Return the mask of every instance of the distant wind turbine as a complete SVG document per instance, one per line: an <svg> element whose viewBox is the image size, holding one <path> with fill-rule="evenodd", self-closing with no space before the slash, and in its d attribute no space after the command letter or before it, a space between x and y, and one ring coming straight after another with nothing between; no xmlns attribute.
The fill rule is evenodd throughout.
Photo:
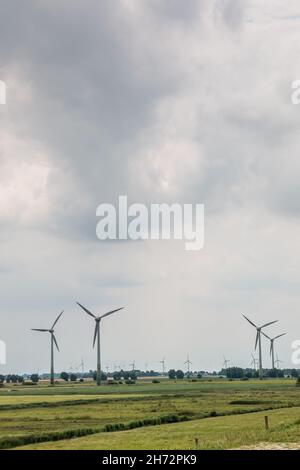
<svg viewBox="0 0 300 470"><path fill-rule="evenodd" d="M270 353L272 360L272 369L275 369L274 351L274 341L279 338L287 334L285 333L281 334L276 336L277 337L272 338L268 336L268 335L263 332L262 333L268 340L269 338L270 344Z"/></svg>
<svg viewBox="0 0 300 470"><path fill-rule="evenodd" d="M164 358L160 361L159 361L162 365L162 373L164 377L165 374L165 358Z"/></svg>
<svg viewBox="0 0 300 470"><path fill-rule="evenodd" d="M83 376L84 373L84 360L82 356L81 361L80 367L81 365L81 372Z"/></svg>
<svg viewBox="0 0 300 470"><path fill-rule="evenodd" d="M93 348L95 345L96 339L97 341L97 385L100 386L101 384L101 363L100 342L100 323L103 318L108 316L124 308L124 307L119 308L108 312L100 316L96 316L86 308L78 302L76 302L87 314L94 318L95 322L95 326L93 342Z"/></svg>
<svg viewBox="0 0 300 470"><path fill-rule="evenodd" d="M226 369L228 368L228 363L229 365L230 360L226 359L224 355L223 356L223 360L224 360L223 364L223 368Z"/></svg>
<svg viewBox="0 0 300 470"><path fill-rule="evenodd" d="M63 310L58 316L50 329L31 329L32 331L45 332L49 332L51 336L51 358L50 377L50 381L51 385L54 385L54 343L56 347L59 352L59 349L57 341L54 334L54 328L59 319L63 313Z"/></svg>
<svg viewBox="0 0 300 470"><path fill-rule="evenodd" d="M251 356L252 358L251 365L253 365L254 369L257 370L258 361L252 353Z"/></svg>
<svg viewBox="0 0 300 470"><path fill-rule="evenodd" d="M188 377L190 377L190 365L192 365L192 363L189 358L189 355L187 355L187 360L183 363L186 364L187 364L188 373Z"/></svg>
<svg viewBox="0 0 300 470"><path fill-rule="evenodd" d="M244 315L243 315L246 320L255 328L257 332L256 336L255 347L255 351L257 347L257 343L259 346L259 377L261 381L263 377L262 364L262 357L261 338L261 330L266 327L272 324L277 322L277 320L270 322L267 323L259 327L256 325L249 319Z"/></svg>
<svg viewBox="0 0 300 470"><path fill-rule="evenodd" d="M276 355L276 359L275 362L277 365L277 369L279 369L280 363L283 363L283 361L278 358L278 355Z"/></svg>
<svg viewBox="0 0 300 470"><path fill-rule="evenodd" d="M81 361L75 368L76 371L81 370L81 373L83 376L84 372L84 363L83 358L82 356Z"/></svg>

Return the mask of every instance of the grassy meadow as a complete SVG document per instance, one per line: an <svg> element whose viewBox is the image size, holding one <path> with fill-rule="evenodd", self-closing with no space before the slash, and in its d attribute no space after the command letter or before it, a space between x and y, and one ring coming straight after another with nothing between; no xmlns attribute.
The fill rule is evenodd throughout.
<svg viewBox="0 0 300 470"><path fill-rule="evenodd" d="M163 379L157 384L146 381L139 381L133 385L104 385L97 387L94 383L62 384L51 387L47 384L41 384L37 386L7 385L0 389L0 448L5 449L164 449L195 449L195 439L199 439L199 449L222 449L237 448L263 442L300 442L300 388L295 386L295 380L286 379L238 381L229 381L222 379L191 381L174 381ZM269 415L270 429L265 430L264 415Z"/></svg>

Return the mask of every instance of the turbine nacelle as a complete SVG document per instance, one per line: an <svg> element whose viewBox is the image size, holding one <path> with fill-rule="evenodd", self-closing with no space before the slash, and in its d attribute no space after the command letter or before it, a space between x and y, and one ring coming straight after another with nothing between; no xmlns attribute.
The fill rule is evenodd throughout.
<svg viewBox="0 0 300 470"><path fill-rule="evenodd" d="M266 333L262 332L262 333L270 342L270 355L272 355L272 351L274 354L274 341L279 338L287 334L285 333L281 334L276 336L272 338L267 335Z"/></svg>
<svg viewBox="0 0 300 470"><path fill-rule="evenodd" d="M257 333L255 343L255 350L256 350L258 342L259 342L260 335L261 333L265 334L262 331L262 329L268 326L277 322L279 320L277 320L270 322L267 323L261 326L258 326L254 324L251 320L244 315L243 315L246 320L257 330Z"/></svg>
<svg viewBox="0 0 300 470"><path fill-rule="evenodd" d="M124 307L119 308L105 313L103 315L97 316L95 315L85 307L81 304L78 302L76 302L87 314L94 318L95 321L99 323L103 318L112 314L124 308Z"/></svg>
<svg viewBox="0 0 300 470"><path fill-rule="evenodd" d="M64 312L63 310L58 316L54 322L51 328L49 329L31 329L32 331L45 332L49 332L51 335L53 339L55 345L58 351L59 351L59 349L57 341L54 334L54 328L60 318Z"/></svg>

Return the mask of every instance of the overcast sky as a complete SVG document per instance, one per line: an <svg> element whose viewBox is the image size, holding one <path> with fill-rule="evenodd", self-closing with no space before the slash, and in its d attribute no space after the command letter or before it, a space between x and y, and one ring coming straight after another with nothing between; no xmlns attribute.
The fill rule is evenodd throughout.
<svg viewBox="0 0 300 470"><path fill-rule="evenodd" d="M295 0L95 0L2 0L0 6L0 77L7 85L7 104L0 106L0 337L7 345L7 367L0 366L0 372L49 370L49 339L47 335L31 332L29 328L48 328L62 309L66 312L57 325L56 334L61 350L56 356L56 370L75 368L84 357L86 368L95 368L95 352L92 348L93 321L75 305L76 299L98 314L125 305L126 309L102 322L103 367L126 366L135 359L137 367L161 368L159 361L165 356L167 367L182 368L188 352L194 369L220 369L225 355L233 365L249 366L256 333L242 317L242 312L258 323L279 319L279 324L267 328L270 335L288 332L287 336L278 341L277 350L286 367L291 366L291 341L300 338L299 314L300 204L299 176L300 170L300 106L291 104L291 83L300 77L300 3ZM120 194L128 195L129 203L205 203L205 245L202 251L187 252L182 241L102 242L96 238L96 207L102 202L116 203ZM264 366L270 366L268 343L264 343Z"/></svg>

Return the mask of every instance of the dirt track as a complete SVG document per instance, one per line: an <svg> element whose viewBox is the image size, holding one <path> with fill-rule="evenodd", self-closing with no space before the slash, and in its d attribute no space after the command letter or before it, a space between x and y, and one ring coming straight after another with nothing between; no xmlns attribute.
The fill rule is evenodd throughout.
<svg viewBox="0 0 300 470"><path fill-rule="evenodd" d="M261 443L251 446L244 446L235 450L300 450L300 443L277 443L261 442Z"/></svg>

